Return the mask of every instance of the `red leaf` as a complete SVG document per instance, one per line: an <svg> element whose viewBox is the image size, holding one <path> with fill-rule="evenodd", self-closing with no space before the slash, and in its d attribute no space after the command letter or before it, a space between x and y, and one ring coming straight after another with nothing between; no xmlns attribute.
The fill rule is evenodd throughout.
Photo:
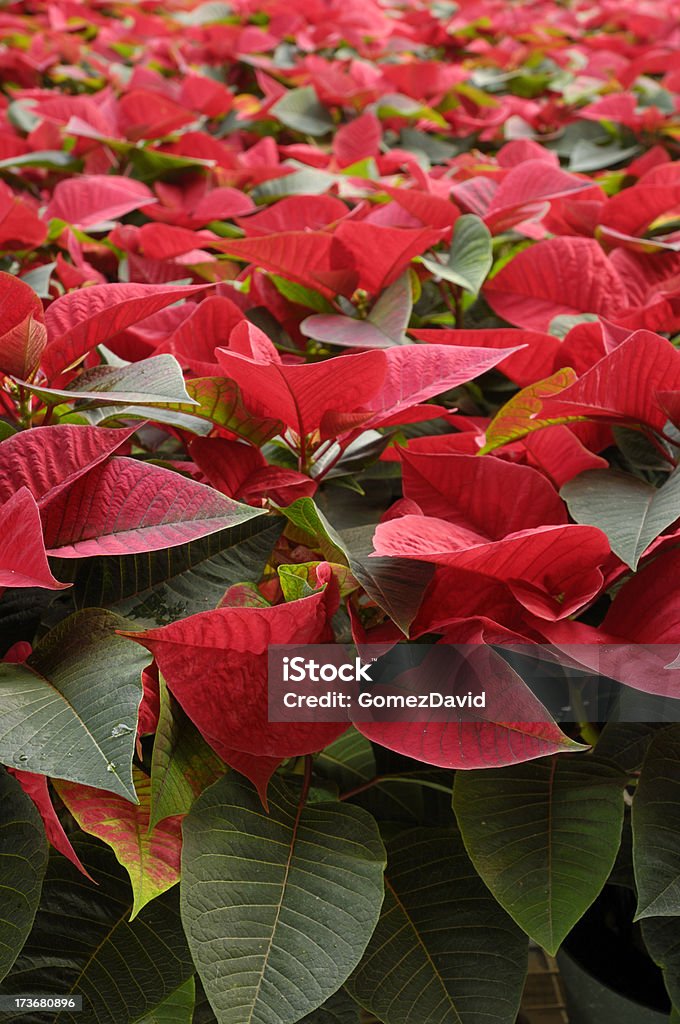
<svg viewBox="0 0 680 1024"><path fill-rule="evenodd" d="M493 348L497 349L523 345L521 349L497 364L497 368L521 388L549 375L552 371L556 355L560 349L559 339L549 334L543 332L505 328L472 330L446 329L409 329L409 334L421 341L434 344L464 347L475 345L480 348Z"/></svg>
<svg viewBox="0 0 680 1024"><path fill-rule="evenodd" d="M320 362L296 365L259 361L228 349L217 348L217 355L224 374L238 383L247 408L257 415L280 420L302 437L319 427L325 414L332 410L351 411L367 402L379 389L385 377L387 361L384 352L378 351L338 356Z"/></svg>
<svg viewBox="0 0 680 1024"><path fill-rule="evenodd" d="M414 189L406 189L393 187L381 184L380 191L384 191L394 199L398 205L427 226L442 229L452 228L461 213L458 208L451 200L429 193ZM450 231L444 238L450 238Z"/></svg>
<svg viewBox="0 0 680 1024"><path fill-rule="evenodd" d="M232 768L250 780L255 787L265 810L268 810L267 790L270 779L284 759L277 757L260 756L235 750L230 750L224 746L222 750L222 759Z"/></svg>
<svg viewBox="0 0 680 1024"><path fill-rule="evenodd" d="M56 185L45 214L46 218L58 218L78 228L84 229L105 221L116 220L128 213L156 202L148 187L139 181L121 176L97 175L84 175L63 180Z"/></svg>
<svg viewBox="0 0 680 1024"><path fill-rule="evenodd" d="M83 875L96 884L82 864L71 844L55 811L50 795L46 776L7 767L7 771L14 775L22 788L35 804L42 818L47 837L52 846L67 858Z"/></svg>
<svg viewBox="0 0 680 1024"><path fill-rule="evenodd" d="M588 469L608 468L608 462L603 458L594 454L584 446L571 429L566 426L556 425L528 435L522 441L527 451L530 464L535 465L547 475L558 490L565 483Z"/></svg>
<svg viewBox="0 0 680 1024"><path fill-rule="evenodd" d="M366 111L358 117L341 126L335 133L332 146L334 156L339 167L344 168L366 158L378 156L380 144L382 137L382 126L380 121L373 113Z"/></svg>
<svg viewBox="0 0 680 1024"><path fill-rule="evenodd" d="M573 194L592 188L592 182L587 179L578 178L540 159L531 159L510 170L500 184L493 196L484 216L485 223L493 232L498 233L546 209L549 200Z"/></svg>
<svg viewBox="0 0 680 1024"><path fill-rule="evenodd" d="M662 214L680 205L680 185L673 186L667 185L654 186L648 185L640 185L626 189L609 199L605 205L600 220L600 231L615 243L618 235L641 236L653 221ZM610 236L609 229L613 229L618 234Z"/></svg>
<svg viewBox="0 0 680 1024"><path fill-rule="evenodd" d="M193 230L164 223L150 223L142 226L139 230L138 240L141 252L150 259L157 260L172 260L179 256L189 253L202 248L220 247L222 243L221 239L205 237Z"/></svg>
<svg viewBox="0 0 680 1024"><path fill-rule="evenodd" d="M579 745L570 739L550 720L543 706L506 663L488 647L481 646L467 650L468 669L477 681L481 677L496 713L479 711L479 721L354 722L358 731L374 742L420 761L446 768L460 768L464 769L494 767L521 762L549 754L579 749ZM441 653L435 646L433 676L439 679L451 662L451 655L447 653L447 666L443 670ZM462 686L458 677L453 685Z"/></svg>
<svg viewBox="0 0 680 1024"><path fill-rule="evenodd" d="M544 399L540 415L549 417L582 415L620 421L632 421L662 430L667 418L656 397L658 390L680 390L680 354L668 340L648 331L637 331L596 364L569 387L553 397Z"/></svg>
<svg viewBox="0 0 680 1024"><path fill-rule="evenodd" d="M207 191L198 201L191 212L191 217L193 222L202 226L214 220L230 220L257 208L249 196L235 188L225 187L218 187Z"/></svg>
<svg viewBox="0 0 680 1024"><path fill-rule="evenodd" d="M47 376L51 380L96 347L132 325L179 300L199 293L212 285L206 284L191 286L128 284L106 284L83 289L64 295L50 305L45 315L49 342L44 354L43 367Z"/></svg>
<svg viewBox="0 0 680 1024"><path fill-rule="evenodd" d="M565 506L556 491L540 473L526 466L516 465L496 458L459 454L431 454L403 449L402 454L404 496L416 502L424 514L467 527L493 541L515 532L549 524L565 524L567 519ZM511 493L513 500L508 502L507 497Z"/></svg>
<svg viewBox="0 0 680 1024"><path fill-rule="evenodd" d="M134 141L145 139L158 139L194 121L196 115L158 93L140 89L133 89L122 96L118 104L119 121L127 137Z"/></svg>
<svg viewBox="0 0 680 1024"><path fill-rule="evenodd" d="M543 526L516 532L492 543L464 528L432 517L407 515L377 526L374 538L375 552L380 555L411 558L467 570L505 582L520 603L538 617L555 620L571 615L594 597L601 588L604 579L599 569L609 553L609 545L604 534L596 528L571 525Z"/></svg>
<svg viewBox="0 0 680 1024"><path fill-rule="evenodd" d="M235 497L247 479L257 470L267 465L265 458L258 449L250 445L217 437L193 439L189 446L189 454L211 485L224 494Z"/></svg>
<svg viewBox="0 0 680 1024"><path fill-rule="evenodd" d="M42 303L31 287L15 277L2 272L0 276L0 320L3 332L0 336L0 373L11 375L24 379L30 378L38 367L47 338L44 320Z"/></svg>
<svg viewBox="0 0 680 1024"><path fill-rule="evenodd" d="M359 410L364 416L363 425L365 429L411 422L413 407L474 378L494 367L514 350L453 347L437 345L406 345L369 353L373 356L384 356L387 362L387 373L383 384L371 399ZM323 435L329 438L341 425L341 418L336 411L340 408L336 402L335 409L324 418Z"/></svg>
<svg viewBox="0 0 680 1024"><path fill-rule="evenodd" d="M32 249L41 246L45 241L47 234L47 226L27 203L22 201L2 182L0 182L0 249Z"/></svg>
<svg viewBox="0 0 680 1024"><path fill-rule="evenodd" d="M629 579L618 592L602 624L602 632L622 638L628 643L641 644L677 644L680 639L680 594L677 586L678 574L680 570L680 552L677 548L655 558Z"/></svg>
<svg viewBox="0 0 680 1024"><path fill-rule="evenodd" d="M587 238L557 237L534 245L520 253L487 283L484 289L486 299L497 314L516 326L544 332L556 316L586 313L598 314L615 321L618 313L630 305L627 292L619 275L596 241Z"/></svg>
<svg viewBox="0 0 680 1024"><path fill-rule="evenodd" d="M27 488L41 506L73 483L76 479L120 448L131 436L137 428L113 429L62 424L18 433L3 441L0 447L0 502L5 502L20 488Z"/></svg>
<svg viewBox="0 0 680 1024"><path fill-rule="evenodd" d="M293 196L285 198L267 208L262 209L251 215L235 218L235 222L243 229L248 237L259 237L283 232L312 230L316 231L348 215L348 209L342 201L327 195L319 196Z"/></svg>
<svg viewBox="0 0 680 1024"><path fill-rule="evenodd" d="M269 723L267 716L268 647L273 644L304 644L332 642L329 620L337 607L337 590L328 586L308 597L289 603L260 608L222 608L192 616L167 626L138 633L126 633L153 653L170 690L213 749L228 762L234 750L269 758L294 756L322 749L347 728L346 723Z"/></svg>
<svg viewBox="0 0 680 1024"><path fill-rule="evenodd" d="M71 584L62 584L54 578L47 561L41 526L39 510L34 497L25 487L21 487L0 509L0 587L38 587L55 590L67 588Z"/></svg>
<svg viewBox="0 0 680 1024"><path fill-rule="evenodd" d="M71 486L44 505L42 515L44 535L50 554L68 558L107 554L126 554L158 550L179 545L236 525L262 513L248 506L238 504L214 490L174 472L127 458L117 458L97 466Z"/></svg>
<svg viewBox="0 0 680 1024"><path fill-rule="evenodd" d="M229 298L217 296L210 296L195 306L191 313L157 349L157 353L166 352L173 353L184 368L189 368L198 374L209 376L214 374L217 368L216 346L227 344L232 330L245 318L242 312Z"/></svg>
<svg viewBox="0 0 680 1024"><path fill-rule="evenodd" d="M225 244L224 251L229 255L246 261L258 267L319 291L323 296L332 297L339 293L351 295L356 286L357 276L352 257L345 247L332 235L318 231L282 231L272 235L242 239Z"/></svg>
<svg viewBox="0 0 680 1024"><path fill-rule="evenodd" d="M446 232L428 227L413 229L389 228L353 220L341 222L335 231L333 238L334 249L339 244L350 253L351 265L359 274L358 286L375 296L399 277L414 256L419 255L438 243ZM346 267L346 257L340 252L335 252L335 268Z"/></svg>
<svg viewBox="0 0 680 1024"><path fill-rule="evenodd" d="M221 438L196 438L191 443L189 449L191 456L211 485L222 493L241 501L258 505L264 496L285 508L299 497L310 496L316 491L316 483L306 475L293 470L268 465L259 450L249 445Z"/></svg>

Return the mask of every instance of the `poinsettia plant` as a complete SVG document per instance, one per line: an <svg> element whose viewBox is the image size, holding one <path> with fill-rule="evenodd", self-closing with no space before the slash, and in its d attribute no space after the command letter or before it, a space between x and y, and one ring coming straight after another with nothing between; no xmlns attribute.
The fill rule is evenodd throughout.
<svg viewBox="0 0 680 1024"><path fill-rule="evenodd" d="M553 955L612 886L625 893L636 941L662 970L673 1020L680 1014L680 695L673 672L680 636L680 213L678 5L589 3L422 2L91 2L15 0L0 15L0 649L0 1020L105 1024L367 1024L515 1024L532 940ZM268 656L279 645L393 649L418 645L547 651L569 674L567 717L550 716L515 666L513 703L504 714L425 721L269 720ZM583 680L594 673L623 685L630 702L666 698L658 722L605 721L584 702Z"/></svg>

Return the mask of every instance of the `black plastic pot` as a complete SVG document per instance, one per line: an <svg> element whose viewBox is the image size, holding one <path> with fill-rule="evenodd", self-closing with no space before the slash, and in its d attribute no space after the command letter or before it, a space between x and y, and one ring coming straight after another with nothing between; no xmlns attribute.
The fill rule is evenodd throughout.
<svg viewBox="0 0 680 1024"><path fill-rule="evenodd" d="M556 956L564 986L568 1017L570 1024L629 1024L668 1024L668 1014L659 1012L620 994L600 982L574 960L564 949Z"/></svg>
<svg viewBox="0 0 680 1024"><path fill-rule="evenodd" d="M609 885L571 932L557 956L557 960L563 980L570 1024L667 1024L670 1007L661 972L649 957L642 941L639 926L633 922L636 901L632 891L624 887Z"/></svg>

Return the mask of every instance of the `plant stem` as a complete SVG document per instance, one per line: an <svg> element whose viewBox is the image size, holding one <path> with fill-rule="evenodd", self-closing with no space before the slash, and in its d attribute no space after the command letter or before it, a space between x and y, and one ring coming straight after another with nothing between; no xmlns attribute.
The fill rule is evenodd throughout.
<svg viewBox="0 0 680 1024"><path fill-rule="evenodd" d="M599 731L595 725L589 722L588 715L583 702L581 690L578 684L570 680L569 682L570 700L573 708L578 717L578 724L580 733L585 742L594 747L599 738Z"/></svg>
<svg viewBox="0 0 680 1024"><path fill-rule="evenodd" d="M311 754L304 755L304 770L302 788L300 798L299 807L302 809L306 803L310 788L312 779L313 759Z"/></svg>
<svg viewBox="0 0 680 1024"><path fill-rule="evenodd" d="M452 789L441 784L428 780L413 778L407 776L386 774L384 775L379 775L368 781L339 795L339 800L346 800L384 782L394 782L418 785L452 796Z"/></svg>

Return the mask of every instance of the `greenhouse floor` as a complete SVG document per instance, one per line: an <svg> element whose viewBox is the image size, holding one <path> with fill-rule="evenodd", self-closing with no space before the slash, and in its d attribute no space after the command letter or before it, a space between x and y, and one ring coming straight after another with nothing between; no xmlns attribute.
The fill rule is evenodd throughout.
<svg viewBox="0 0 680 1024"><path fill-rule="evenodd" d="M539 949L531 949L529 956L529 971L523 997L521 1015L518 1019L518 1024L568 1024L568 1020L558 968L554 959Z"/></svg>

